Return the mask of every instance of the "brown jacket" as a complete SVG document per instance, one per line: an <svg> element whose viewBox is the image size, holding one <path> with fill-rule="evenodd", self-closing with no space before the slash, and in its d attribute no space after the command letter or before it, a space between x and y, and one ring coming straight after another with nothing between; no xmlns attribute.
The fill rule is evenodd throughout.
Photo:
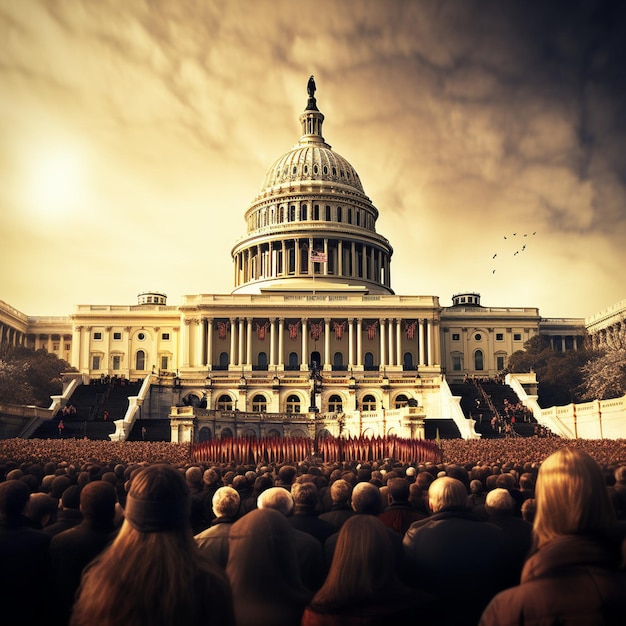
<svg viewBox="0 0 626 626"><path fill-rule="evenodd" d="M499 593L489 604L482 615L479 626L519 626L547 626L551 625L568 626L586 624L623 625L626 614L626 571L618 568L619 558L619 549L589 537L569 535L558 538L548 543L527 560L522 573L521 584Z"/></svg>

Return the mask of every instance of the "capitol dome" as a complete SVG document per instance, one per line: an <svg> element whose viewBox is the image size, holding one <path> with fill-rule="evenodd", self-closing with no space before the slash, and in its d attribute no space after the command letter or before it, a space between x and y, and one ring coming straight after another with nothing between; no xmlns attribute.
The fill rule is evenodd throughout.
<svg viewBox="0 0 626 626"><path fill-rule="evenodd" d="M390 263L392 249L388 241L374 231L379 212L366 195L357 172L347 160L332 149L321 134L324 116L317 107L315 82L312 76L307 87L309 95L305 111L299 117L302 133L298 143L274 162L267 172L260 192L245 213L247 233L233 248L232 254L235 265L235 293L259 293L269 291L346 291L382 294L393 293L390 282Z"/></svg>

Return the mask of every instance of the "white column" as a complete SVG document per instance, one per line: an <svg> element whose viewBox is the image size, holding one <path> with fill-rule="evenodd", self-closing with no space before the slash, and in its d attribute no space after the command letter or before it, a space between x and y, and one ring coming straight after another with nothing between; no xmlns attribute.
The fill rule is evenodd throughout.
<svg viewBox="0 0 626 626"><path fill-rule="evenodd" d="M230 318L230 329L231 333L230 348L230 361L229 365L234 365L238 365L236 348L237 344L236 339L237 333L236 318Z"/></svg>
<svg viewBox="0 0 626 626"><path fill-rule="evenodd" d="M275 348L276 342L276 318L270 318L270 345L269 364L272 366L276 366L276 352Z"/></svg>
<svg viewBox="0 0 626 626"><path fill-rule="evenodd" d="M419 354L419 365L425 365L424 358L424 321L421 317L418 320L418 332Z"/></svg>
<svg viewBox="0 0 626 626"><path fill-rule="evenodd" d="M82 326L74 326L72 334L72 344L71 365L76 368L80 371L81 367L80 358L81 353L82 333Z"/></svg>
<svg viewBox="0 0 626 626"><path fill-rule="evenodd" d="M355 322L354 318L348 318L348 340L349 338L348 347L348 368L351 369L354 364L354 322Z"/></svg>
<svg viewBox="0 0 626 626"><path fill-rule="evenodd" d="M395 357L394 334L394 323L393 319L389 319L387 323L388 337L388 364L392 366L396 366Z"/></svg>
<svg viewBox="0 0 626 626"><path fill-rule="evenodd" d="M363 367L363 362L362 339L362 318L358 318L357 321L357 367Z"/></svg>
<svg viewBox="0 0 626 626"><path fill-rule="evenodd" d="M279 318L278 337L278 365L282 367L284 364L284 318Z"/></svg>
<svg viewBox="0 0 626 626"><path fill-rule="evenodd" d="M379 341L380 357L380 366L383 367L387 365L386 356L386 320L381 318L379 321L380 327L380 337Z"/></svg>
<svg viewBox="0 0 626 626"><path fill-rule="evenodd" d="M337 276L343 276L343 241L339 239L337 250Z"/></svg>
<svg viewBox="0 0 626 626"><path fill-rule="evenodd" d="M428 365L431 366L433 365L433 360L432 339L433 339L432 334L432 321L427 319L427 345Z"/></svg>
<svg viewBox="0 0 626 626"><path fill-rule="evenodd" d="M194 363L196 367L204 365L203 349L204 345L204 334L203 332L204 328L202 318L194 318L195 332L196 335L195 340L196 345Z"/></svg>
<svg viewBox="0 0 626 626"><path fill-rule="evenodd" d="M308 322L307 318L301 318L302 334L302 343L301 366L301 370L304 366L308 370Z"/></svg>
<svg viewBox="0 0 626 626"><path fill-rule="evenodd" d="M325 321L324 353L324 369L329 369L331 365L330 344L330 318L325 318L324 323Z"/></svg>
<svg viewBox="0 0 626 626"><path fill-rule="evenodd" d="M246 364L252 364L252 338L253 334L252 325L252 318L247 318L247 323L246 346Z"/></svg>
<svg viewBox="0 0 626 626"><path fill-rule="evenodd" d="M181 347L183 359L183 367L188 367L190 363L190 347L189 343L190 329L190 320L184 317L183 322L181 330ZM133 367L132 360L132 354L130 354L130 340L129 343L129 367Z"/></svg>
<svg viewBox="0 0 626 626"><path fill-rule="evenodd" d="M207 356L206 363L208 367L213 367L212 359L213 361L213 324L214 322L213 318L207 318Z"/></svg>
<svg viewBox="0 0 626 626"><path fill-rule="evenodd" d="M81 369L85 369L90 370L90 365L89 359L90 353L91 331L91 326L83 327L83 334L81 344L82 349L81 354Z"/></svg>
<svg viewBox="0 0 626 626"><path fill-rule="evenodd" d="M239 320L239 327L238 334L239 332L238 341L238 364L242 366L245 362L244 346L245 328L245 320L242 316Z"/></svg>
<svg viewBox="0 0 626 626"><path fill-rule="evenodd" d="M395 319L396 331L396 365L403 365L402 352L402 319Z"/></svg>

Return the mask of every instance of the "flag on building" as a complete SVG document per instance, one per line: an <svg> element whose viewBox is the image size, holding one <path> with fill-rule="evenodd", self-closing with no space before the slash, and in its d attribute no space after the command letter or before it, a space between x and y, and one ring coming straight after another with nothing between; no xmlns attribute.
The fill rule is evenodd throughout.
<svg viewBox="0 0 626 626"><path fill-rule="evenodd" d="M327 253L316 251L315 250L311 252L310 261L314 263L325 263L328 261L328 257Z"/></svg>

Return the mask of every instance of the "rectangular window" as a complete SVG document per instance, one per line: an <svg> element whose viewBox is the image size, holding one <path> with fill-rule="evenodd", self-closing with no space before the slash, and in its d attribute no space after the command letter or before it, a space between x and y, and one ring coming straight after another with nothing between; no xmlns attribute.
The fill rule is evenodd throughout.
<svg viewBox="0 0 626 626"><path fill-rule="evenodd" d="M452 336L452 340L455 341L459 341L460 339L460 334L458 333L453 333Z"/></svg>
<svg viewBox="0 0 626 626"><path fill-rule="evenodd" d="M496 366L499 371L500 371L504 370L505 366L505 357L503 356L497 356L496 359Z"/></svg>
<svg viewBox="0 0 626 626"><path fill-rule="evenodd" d="M93 355L92 360L92 369L95 370L99 370L100 368L100 356L98 355Z"/></svg>
<svg viewBox="0 0 626 626"><path fill-rule="evenodd" d="M112 361L112 368L113 370L117 370L121 369L121 357L118 355L114 355Z"/></svg>
<svg viewBox="0 0 626 626"><path fill-rule="evenodd" d="M94 340L102 340L102 332L94 332L93 337Z"/></svg>
<svg viewBox="0 0 626 626"><path fill-rule="evenodd" d="M452 358L453 370L455 371L459 371L462 369L461 365L461 357L457 356L453 356Z"/></svg>
<svg viewBox="0 0 626 626"><path fill-rule="evenodd" d="M164 341L169 341L170 339L170 333L162 333L161 335L161 339Z"/></svg>
<svg viewBox="0 0 626 626"><path fill-rule="evenodd" d="M53 343L53 349L54 351L58 351L59 349L59 343Z"/></svg>
<svg viewBox="0 0 626 626"><path fill-rule="evenodd" d="M503 341L504 337L504 334L502 333L496 333L496 340L499 341Z"/></svg>
<svg viewBox="0 0 626 626"><path fill-rule="evenodd" d="M122 339L122 333L120 332L114 332L113 335L113 340L118 341Z"/></svg>
<svg viewBox="0 0 626 626"><path fill-rule="evenodd" d="M513 338L514 341L520 341L522 340L522 336L521 333L514 333Z"/></svg>
<svg viewBox="0 0 626 626"><path fill-rule="evenodd" d="M66 342L64 350L65 349L67 351L71 350L71 344L67 343Z"/></svg>
<svg viewBox="0 0 626 626"><path fill-rule="evenodd" d="M162 356L161 359L161 369L163 370L167 370L168 368L168 357L166 356Z"/></svg>

